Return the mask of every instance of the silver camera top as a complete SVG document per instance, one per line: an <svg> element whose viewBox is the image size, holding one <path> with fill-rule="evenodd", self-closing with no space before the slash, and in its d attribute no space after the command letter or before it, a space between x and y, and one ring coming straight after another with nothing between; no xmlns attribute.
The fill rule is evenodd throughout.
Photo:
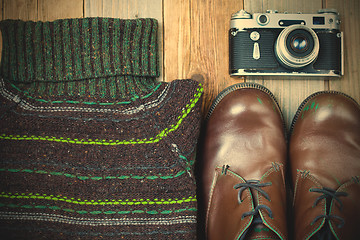
<svg viewBox="0 0 360 240"><path fill-rule="evenodd" d="M305 25L310 28L315 29L339 29L340 21L338 12L334 9L323 9L319 10L317 14L307 14L299 13L291 14L286 12L284 13L280 13L276 10L267 10L266 13L257 13L251 14L242 9L232 15L231 22L231 28L243 29L246 28L284 28L296 24Z"/></svg>

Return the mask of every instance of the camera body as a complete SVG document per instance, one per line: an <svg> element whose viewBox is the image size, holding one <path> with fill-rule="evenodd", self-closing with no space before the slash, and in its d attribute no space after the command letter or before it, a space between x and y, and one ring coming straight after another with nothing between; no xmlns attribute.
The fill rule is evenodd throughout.
<svg viewBox="0 0 360 240"><path fill-rule="evenodd" d="M343 34L339 29L340 21L339 16L336 10L323 9L318 11L318 14L297 14L279 13L269 10L264 13L257 13L251 14L242 10L232 15L229 33L229 39L230 75L234 76L255 75L282 75L305 76L331 76L340 77L343 73Z"/></svg>

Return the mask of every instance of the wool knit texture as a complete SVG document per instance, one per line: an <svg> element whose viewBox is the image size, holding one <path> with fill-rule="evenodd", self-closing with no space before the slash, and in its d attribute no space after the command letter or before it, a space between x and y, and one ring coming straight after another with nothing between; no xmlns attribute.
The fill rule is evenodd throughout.
<svg viewBox="0 0 360 240"><path fill-rule="evenodd" d="M195 239L197 208L196 187L193 171L195 156L194 151L199 133L200 111L203 90L200 84L192 80L176 80L169 83L156 81L159 73L157 38L157 21L153 19L142 19L128 20L105 18L60 19L52 22L26 22L18 20L7 20L0 22L3 39L3 47L0 74L0 237L7 239Z"/></svg>

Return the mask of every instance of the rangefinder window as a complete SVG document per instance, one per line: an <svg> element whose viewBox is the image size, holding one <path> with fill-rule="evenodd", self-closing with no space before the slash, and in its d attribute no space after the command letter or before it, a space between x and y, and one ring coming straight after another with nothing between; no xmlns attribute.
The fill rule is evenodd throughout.
<svg viewBox="0 0 360 240"><path fill-rule="evenodd" d="M280 20L279 23L280 26L284 27L293 25L297 24L306 25L306 24L304 20Z"/></svg>

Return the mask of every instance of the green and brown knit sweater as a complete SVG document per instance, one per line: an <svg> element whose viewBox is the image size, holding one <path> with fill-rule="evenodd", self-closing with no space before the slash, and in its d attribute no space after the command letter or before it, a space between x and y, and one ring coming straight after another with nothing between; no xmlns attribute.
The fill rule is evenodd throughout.
<svg viewBox="0 0 360 240"><path fill-rule="evenodd" d="M194 152L199 131L201 98L203 90L199 84L191 80L176 80L170 83L159 82L155 79L159 75L157 41L157 21L153 19L126 20L105 18L62 19L52 22L28 22L9 20L0 22L3 39L3 48L1 64L0 96L0 234L3 239L196 239L196 217L197 213L196 188L193 172Z"/></svg>

